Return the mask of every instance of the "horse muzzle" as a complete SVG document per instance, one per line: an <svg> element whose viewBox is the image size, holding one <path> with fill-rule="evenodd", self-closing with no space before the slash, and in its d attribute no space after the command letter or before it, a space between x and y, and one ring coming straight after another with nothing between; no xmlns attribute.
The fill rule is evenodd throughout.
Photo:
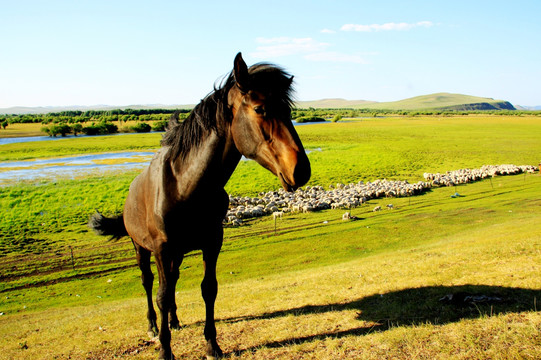
<svg viewBox="0 0 541 360"><path fill-rule="evenodd" d="M286 191L291 192L304 185L309 181L311 174L311 166L306 154L303 149L302 152L298 152L296 161L295 165L287 168L286 171L280 171L277 175L281 182L282 186Z"/></svg>

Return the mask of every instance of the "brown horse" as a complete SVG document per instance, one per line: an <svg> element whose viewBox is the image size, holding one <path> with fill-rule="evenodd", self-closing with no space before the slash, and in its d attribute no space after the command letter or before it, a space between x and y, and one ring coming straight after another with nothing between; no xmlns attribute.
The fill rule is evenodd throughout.
<svg viewBox="0 0 541 360"><path fill-rule="evenodd" d="M204 278L201 284L202 294L206 307L205 338L207 342L207 359L222 356L222 351L217 343L214 316L214 305L217 293L216 264L223 240L223 220L227 210L229 199L224 187L243 155L254 160L277 176L285 190L292 191L308 182L311 173L309 160L291 121L292 93L292 77L279 67L269 64L257 64L248 68L239 52L234 61L234 69L218 88L199 103L184 122L179 123L178 116L174 115L162 140L162 144L149 165L131 184L122 216L109 219L97 213L90 218L89 226L101 235L130 236L136 249L137 261L142 272L142 282L147 294L149 330L154 336L158 333L157 318L152 301L153 276L150 266L150 255L154 253L159 279L159 286L156 302L161 314L159 337L161 344L160 359L172 359L170 328L180 328L176 313L175 288L179 275L179 267L185 254L194 250L202 250L204 266Z"/></svg>

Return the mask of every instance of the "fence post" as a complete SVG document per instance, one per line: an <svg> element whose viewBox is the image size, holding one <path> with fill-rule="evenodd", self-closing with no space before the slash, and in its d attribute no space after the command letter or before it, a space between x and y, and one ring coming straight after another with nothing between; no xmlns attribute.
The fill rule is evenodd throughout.
<svg viewBox="0 0 541 360"><path fill-rule="evenodd" d="M69 246L71 254L72 269L75 270L74 259L73 249L70 244Z"/></svg>

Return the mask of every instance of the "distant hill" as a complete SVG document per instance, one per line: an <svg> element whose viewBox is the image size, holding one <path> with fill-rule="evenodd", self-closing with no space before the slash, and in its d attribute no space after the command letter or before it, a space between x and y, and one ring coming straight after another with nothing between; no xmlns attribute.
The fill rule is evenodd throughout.
<svg viewBox="0 0 541 360"><path fill-rule="evenodd" d="M295 106L302 109L313 108L342 108L365 109L396 110L450 110L461 111L484 110L517 110L514 106L507 101L459 94L445 93L435 93L392 102L379 102L363 100L347 100L338 98L324 99L313 101L300 101L296 102ZM94 110L135 109L192 109L195 105L172 105L154 104L152 105L139 105L117 106L102 105L90 106L43 107L16 107L0 109L0 114L32 114L58 112L72 110L79 110L83 111ZM517 108L532 110L536 108L523 106Z"/></svg>
<svg viewBox="0 0 541 360"><path fill-rule="evenodd" d="M360 100L347 100L339 98L332 98L330 99L325 99L310 101L298 101L294 104L299 108L307 109L308 108L337 108L361 108L365 107L369 104L378 104L374 101Z"/></svg>
<svg viewBox="0 0 541 360"><path fill-rule="evenodd" d="M478 110L515 110L515 107L510 103L506 101L460 94L442 93L436 93L434 94L424 95L393 102L386 102L374 104L369 104L368 108L378 109L401 110L427 110L431 109L438 110L455 110L459 111Z"/></svg>
<svg viewBox="0 0 541 360"><path fill-rule="evenodd" d="M443 93L432 94L414 97L398 101L390 102L351 101L340 99L327 99L316 101L302 102L298 102L297 106L301 108L306 108L310 107L317 108L359 108L391 110L454 110L459 111L482 110L515 110L515 107L510 103L506 101L480 97L459 94Z"/></svg>
<svg viewBox="0 0 541 360"><path fill-rule="evenodd" d="M526 106L516 105L514 106L518 109L516 110L524 110L537 111L541 110L541 106Z"/></svg>

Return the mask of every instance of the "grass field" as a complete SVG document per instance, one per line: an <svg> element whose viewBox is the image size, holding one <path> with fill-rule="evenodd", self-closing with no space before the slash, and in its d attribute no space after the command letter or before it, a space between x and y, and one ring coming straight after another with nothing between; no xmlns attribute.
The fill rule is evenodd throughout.
<svg viewBox="0 0 541 360"><path fill-rule="evenodd" d="M15 124L11 124L5 129L0 130L0 137L5 138L21 137L32 136L44 136L45 134L41 132L42 124L38 123L29 123L21 124L17 123Z"/></svg>
<svg viewBox="0 0 541 360"><path fill-rule="evenodd" d="M386 178L413 181L420 181L424 172L445 172L451 170L466 168L477 168L487 164L504 164L508 163L537 165L541 160L541 142L538 134L541 134L541 121L536 117L465 116L461 117L408 117L374 118L328 124L321 124L299 127L298 131L306 148L313 151L309 155L313 170L309 185L320 185L325 186L338 182L345 183ZM233 193L256 193L258 188L266 190L276 186L276 181L268 172L252 162L242 163L228 185L228 190Z"/></svg>
<svg viewBox="0 0 541 360"><path fill-rule="evenodd" d="M217 302L218 340L230 359L413 359L536 359L541 357L541 315L539 311L541 260L541 177L538 173L496 178L453 188L439 188L418 197L374 200L351 212L362 220L341 221L342 210L289 215L279 221L276 235L273 221L266 217L237 228L225 228L225 244L218 263L219 294ZM96 207L107 213L120 212L128 186L135 173L33 184L21 184L0 188L0 313L0 359L109 359L113 358L156 359L158 343L146 337L144 297L130 242L126 239L114 243L88 232L85 223ZM384 178L420 180L422 173L501 163L538 164L541 154L541 144L537 139L541 125L537 118L477 117L446 118L390 118L298 127L299 133L308 149L314 175L310 185ZM204 304L198 292L203 270L199 253L190 254L182 264L177 299L183 329L173 333L173 350L179 360L202 357ZM53 141L25 152L25 145L3 145L2 157L11 159L59 155L129 149L133 146L156 148L160 135L140 135ZM277 180L247 161L242 163L227 188L233 193L250 195L259 190L278 187ZM441 302L443 296L462 293L502 299L473 304ZM371 208L393 202L395 210L373 213ZM133 145L123 139L137 137ZM450 198L457 191L464 197Z"/></svg>

